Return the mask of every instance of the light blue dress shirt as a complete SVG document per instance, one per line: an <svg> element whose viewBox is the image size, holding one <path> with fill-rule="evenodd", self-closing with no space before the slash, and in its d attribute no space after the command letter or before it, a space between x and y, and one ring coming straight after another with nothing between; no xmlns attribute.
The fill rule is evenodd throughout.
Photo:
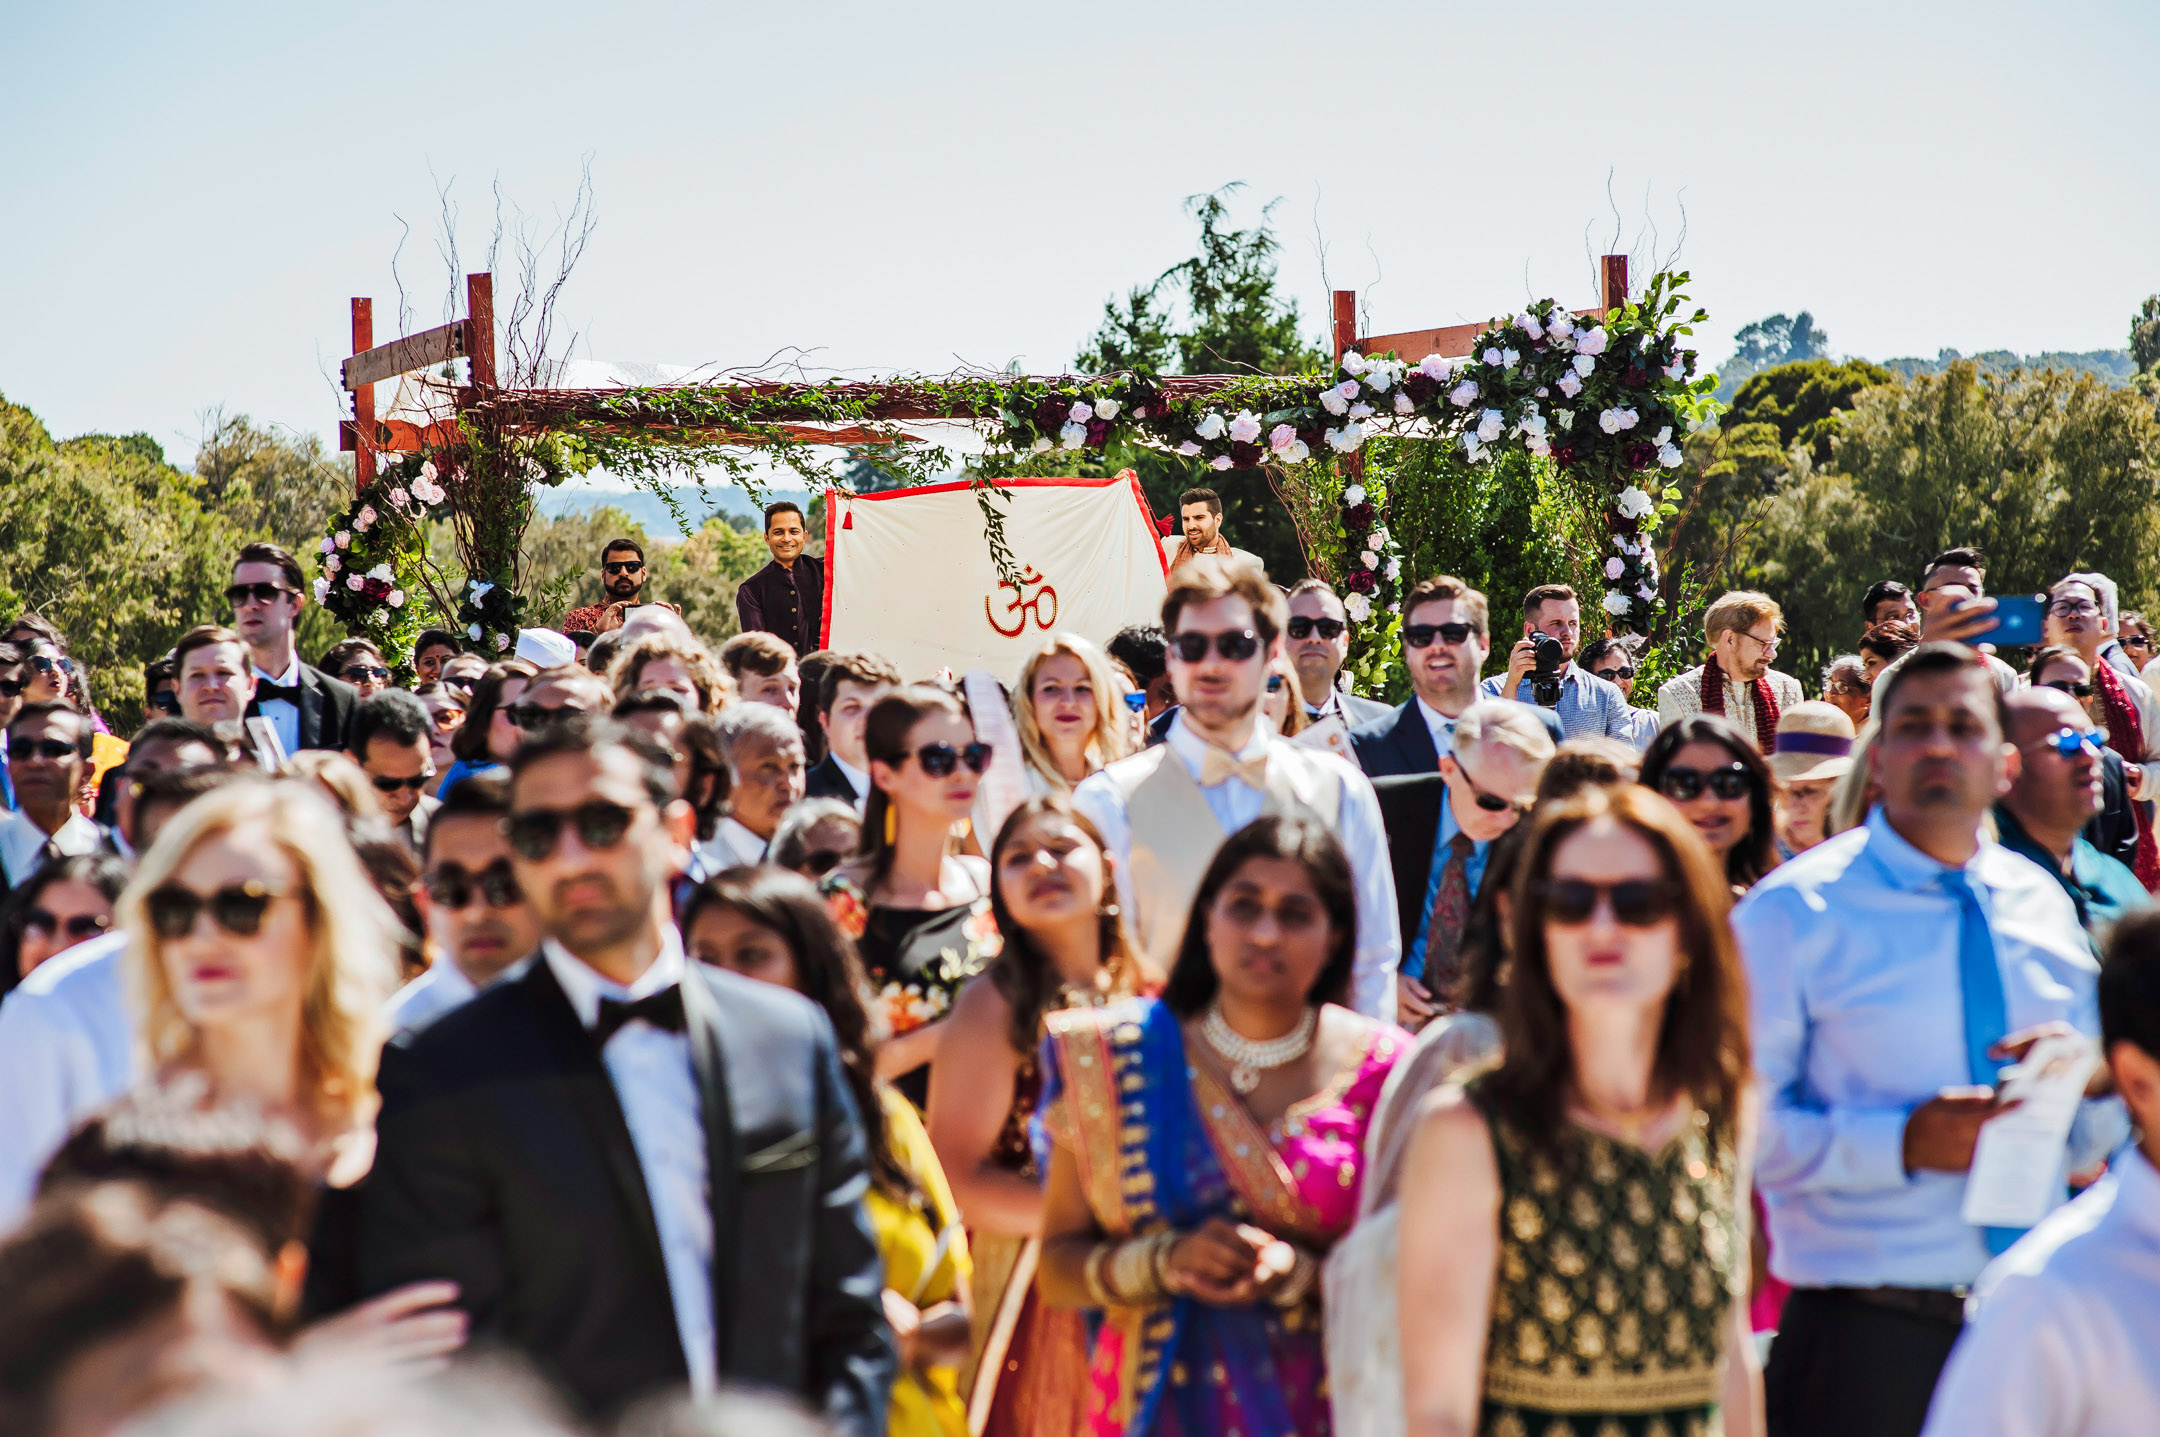
<svg viewBox="0 0 2160 1437"><path fill-rule="evenodd" d="M1401 971L1423 978L1424 959L1431 914L1438 897L1442 878L1453 839L1461 830L1444 787L1440 801L1439 825L1417 931L1402 962ZM1469 892L1474 898L1478 891L1487 862L1491 845L1489 841L1476 841L1466 861L1465 869Z"/></svg>
<svg viewBox="0 0 2160 1437"><path fill-rule="evenodd" d="M1561 681L1561 690L1555 712L1568 739L1604 736L1634 743L1636 728L1627 700L1615 684L1591 674L1572 661ZM1479 689L1486 698L1511 697L1524 704L1533 704L1531 679L1525 675L1512 695L1503 694L1504 673L1483 680Z"/></svg>
<svg viewBox="0 0 2160 1437"><path fill-rule="evenodd" d="M1945 1289L1970 1285L1991 1258L1981 1230L1960 1220L1964 1175L1905 1171L1902 1154L1906 1118L1942 1088L1970 1084L1959 973L1959 900L1942 885L1948 869L1895 834L1878 807L1863 826L1832 837L1774 870L1735 908L1732 920L1750 978L1754 1061L1765 1108L1754 1179L1769 1214L1772 1273L1795 1286L1892 1286ZM2046 870L1985 838L1964 872L1990 916L2012 1032L2055 1019L2097 1036L2096 965L2068 895ZM2114 1099L2086 1103L2073 1130L2064 1177L2105 1157L2128 1131L2121 1104Z"/></svg>

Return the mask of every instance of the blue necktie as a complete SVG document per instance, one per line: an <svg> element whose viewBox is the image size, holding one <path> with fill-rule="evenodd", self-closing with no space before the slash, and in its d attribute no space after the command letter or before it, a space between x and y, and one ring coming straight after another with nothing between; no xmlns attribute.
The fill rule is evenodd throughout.
<svg viewBox="0 0 2160 1437"><path fill-rule="evenodd" d="M1975 1085L1996 1086L1999 1064L1988 1051L2007 1034L2009 1026L2007 1002L1993 936L1985 909L1966 874L1961 870L1945 873L1942 882L1959 901L1959 972L1964 1031L1970 1078ZM1982 1229L1991 1253L2000 1254L2021 1236L2024 1229L1988 1228Z"/></svg>

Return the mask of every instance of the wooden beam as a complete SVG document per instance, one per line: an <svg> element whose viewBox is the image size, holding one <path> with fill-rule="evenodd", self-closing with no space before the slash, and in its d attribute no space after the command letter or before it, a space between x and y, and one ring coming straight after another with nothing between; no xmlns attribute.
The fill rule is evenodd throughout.
<svg viewBox="0 0 2160 1437"><path fill-rule="evenodd" d="M372 349L372 302L370 298L354 297L351 301L351 328L353 349L356 355ZM375 418L372 384L348 385L354 394L355 429L362 433L372 432ZM373 476L373 454L365 443L355 443L356 492L364 490Z"/></svg>
<svg viewBox="0 0 2160 1437"><path fill-rule="evenodd" d="M494 390L498 383L496 346L491 274L484 272L467 276L468 305L466 354L470 359L470 380L472 387L485 393Z"/></svg>
<svg viewBox="0 0 2160 1437"><path fill-rule="evenodd" d="M1357 345L1356 291L1352 290L1335 290L1333 294L1333 333L1335 356L1338 365L1343 353Z"/></svg>
<svg viewBox="0 0 2160 1437"><path fill-rule="evenodd" d="M454 360L467 352L465 320L454 322L354 354L342 366L343 383L347 389L356 391L361 387Z"/></svg>
<svg viewBox="0 0 2160 1437"><path fill-rule="evenodd" d="M455 421L440 421L423 428L401 420L371 420L369 426L369 448L384 453L408 453L448 447L461 442L462 432ZM357 421L346 421L339 426L340 449L355 452L360 446L360 429Z"/></svg>
<svg viewBox="0 0 2160 1437"><path fill-rule="evenodd" d="M1626 254L1610 254L1603 256L1602 271L1602 302L1608 313L1625 305L1628 291L1629 260Z"/></svg>

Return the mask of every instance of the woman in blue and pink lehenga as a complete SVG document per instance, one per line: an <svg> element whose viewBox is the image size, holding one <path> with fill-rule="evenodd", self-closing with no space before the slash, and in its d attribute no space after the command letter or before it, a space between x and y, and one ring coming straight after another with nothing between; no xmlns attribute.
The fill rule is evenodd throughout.
<svg viewBox="0 0 2160 1437"><path fill-rule="evenodd" d="M1041 1128L1051 1147L1039 1290L1049 1303L1104 1312L1092 1355L1092 1433L1204 1437L1328 1433L1329 1418L1318 1287L1319 1264L1355 1216L1367 1126L1390 1067L1410 1043L1406 1034L1347 1009L1357 910L1349 867L1333 836L1317 821L1268 815L1229 838L1204 876L1163 997L1050 1015Z"/></svg>

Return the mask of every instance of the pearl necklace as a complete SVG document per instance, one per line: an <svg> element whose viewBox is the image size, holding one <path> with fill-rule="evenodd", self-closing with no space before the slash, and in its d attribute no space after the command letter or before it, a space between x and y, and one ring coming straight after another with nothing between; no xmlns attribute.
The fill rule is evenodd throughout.
<svg viewBox="0 0 2160 1437"><path fill-rule="evenodd" d="M1223 1017L1218 1003L1210 1006L1202 1021L1202 1035L1211 1048L1231 1065L1230 1079L1233 1089L1242 1096L1257 1089L1262 1071L1282 1067L1303 1057L1311 1050L1317 1023L1317 1008L1307 1008L1297 1028L1283 1037L1265 1041L1251 1040L1236 1032Z"/></svg>

